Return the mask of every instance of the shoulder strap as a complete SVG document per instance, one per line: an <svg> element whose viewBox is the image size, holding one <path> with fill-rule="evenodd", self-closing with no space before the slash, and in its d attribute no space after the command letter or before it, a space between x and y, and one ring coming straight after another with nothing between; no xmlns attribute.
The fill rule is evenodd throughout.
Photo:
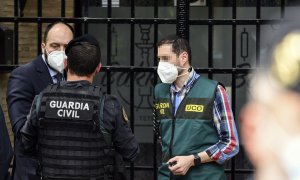
<svg viewBox="0 0 300 180"><path fill-rule="evenodd" d="M191 88L188 94L189 97L206 98L214 98L217 85L218 85L218 82L213 80L211 80L205 77L201 76L194 82L194 83Z"/></svg>
<svg viewBox="0 0 300 180"><path fill-rule="evenodd" d="M100 100L99 113L99 126L100 132L102 132L104 139L107 144L107 145L111 145L112 141L111 138L111 134L105 129L103 124L104 120L104 105L107 94L106 96L105 92Z"/></svg>
<svg viewBox="0 0 300 180"><path fill-rule="evenodd" d="M103 114L104 107L104 103L106 98L106 94L103 94L102 99L101 97L100 103L99 110L100 108L100 113L99 118L100 116L99 120L100 118L99 126L100 124L100 129L103 133L104 126L103 128L104 113Z"/></svg>
<svg viewBox="0 0 300 180"><path fill-rule="evenodd" d="M169 97L170 90L170 86L172 85L164 83L163 83L159 83L161 84L157 84L155 87L154 92L155 99L165 97Z"/></svg>
<svg viewBox="0 0 300 180"><path fill-rule="evenodd" d="M55 92L57 89L59 85L57 84L50 84L42 91L45 93L51 92Z"/></svg>
<svg viewBox="0 0 300 180"><path fill-rule="evenodd" d="M39 94L41 95L37 95L36 98L37 98L36 103L36 111L38 118L40 114L40 112L41 103L42 99L41 101L43 94Z"/></svg>
<svg viewBox="0 0 300 180"><path fill-rule="evenodd" d="M50 84L41 92L40 93L40 94L35 96L36 100L36 111L39 118L41 106L42 100L44 95L49 93L51 92L55 92L57 90L58 86L57 84Z"/></svg>

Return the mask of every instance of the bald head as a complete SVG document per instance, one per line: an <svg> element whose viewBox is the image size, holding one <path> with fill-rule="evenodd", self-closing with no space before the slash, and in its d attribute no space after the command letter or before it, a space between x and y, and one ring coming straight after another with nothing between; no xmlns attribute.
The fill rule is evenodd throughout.
<svg viewBox="0 0 300 180"><path fill-rule="evenodd" d="M49 31L53 29L56 25L63 26L63 25L69 29L71 32L73 36L74 32L74 29L69 24L62 22L59 21L55 22L48 24L45 30L43 40L44 44L46 42L48 37Z"/></svg>
<svg viewBox="0 0 300 180"><path fill-rule="evenodd" d="M61 22L57 22L48 25L45 31L44 37L44 41L42 44L42 49L46 55L45 50L49 53L53 51L63 51L67 45L73 38L73 30L71 26L67 24Z"/></svg>

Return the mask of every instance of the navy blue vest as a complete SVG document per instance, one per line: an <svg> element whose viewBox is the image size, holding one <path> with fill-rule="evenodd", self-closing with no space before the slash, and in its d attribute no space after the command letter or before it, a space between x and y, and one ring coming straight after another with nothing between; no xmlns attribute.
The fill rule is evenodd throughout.
<svg viewBox="0 0 300 180"><path fill-rule="evenodd" d="M45 179L49 179L53 178L60 179L102 179L108 176L112 178L113 164L113 159L110 151L111 145L105 141L105 137L101 131L101 114L104 108L100 108L101 102L100 92L100 87L91 86L87 89L82 89L85 87L80 87L75 89L66 86L50 85L43 92L39 113L38 138L38 147L41 176ZM108 167L112 167L110 171Z"/></svg>

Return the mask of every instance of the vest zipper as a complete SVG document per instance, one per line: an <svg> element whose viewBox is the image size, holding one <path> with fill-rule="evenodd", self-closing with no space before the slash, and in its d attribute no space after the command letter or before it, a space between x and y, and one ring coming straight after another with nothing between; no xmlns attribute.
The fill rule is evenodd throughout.
<svg viewBox="0 0 300 180"><path fill-rule="evenodd" d="M175 112L175 107L173 101L171 99L172 99L171 95L172 96L170 93L170 98L172 107L172 113L171 111L172 117L171 137L169 147L169 159L173 157L173 142L174 136L175 132L174 134L175 128L175 119L176 121ZM175 96L174 98L176 98Z"/></svg>
<svg viewBox="0 0 300 180"><path fill-rule="evenodd" d="M172 127L171 136L169 148L169 155L171 159L173 156L173 144L175 132L175 126L176 118L175 107L171 99L172 99L171 95L172 96L170 93L170 97L172 108ZM177 110L181 108L180 107L182 103L186 97L190 89L190 87L185 93L185 95L178 107ZM195 80L191 86L192 87L194 83L197 80ZM171 175L170 177L172 177L172 172ZM174 98L176 98L175 96Z"/></svg>
<svg viewBox="0 0 300 180"><path fill-rule="evenodd" d="M174 114L172 116L172 125L171 138L169 148L169 154L170 158L169 159L173 157L173 142L175 131L175 124L176 118ZM174 179L173 178L173 175L171 171L170 173L170 180ZM175 105L174 107L172 103L173 112L175 112Z"/></svg>
<svg viewBox="0 0 300 180"><path fill-rule="evenodd" d="M176 119L174 115L173 116L172 121L172 125L171 138L170 142L169 151L170 158L174 157L173 156L173 142L174 136L175 132L174 134L175 128L175 123Z"/></svg>

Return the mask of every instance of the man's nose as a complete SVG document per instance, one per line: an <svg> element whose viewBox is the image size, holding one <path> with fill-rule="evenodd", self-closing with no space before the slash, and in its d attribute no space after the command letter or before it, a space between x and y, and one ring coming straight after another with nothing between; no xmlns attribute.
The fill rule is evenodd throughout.
<svg viewBox="0 0 300 180"><path fill-rule="evenodd" d="M64 51L65 50L65 46L60 46L59 49L60 51Z"/></svg>

